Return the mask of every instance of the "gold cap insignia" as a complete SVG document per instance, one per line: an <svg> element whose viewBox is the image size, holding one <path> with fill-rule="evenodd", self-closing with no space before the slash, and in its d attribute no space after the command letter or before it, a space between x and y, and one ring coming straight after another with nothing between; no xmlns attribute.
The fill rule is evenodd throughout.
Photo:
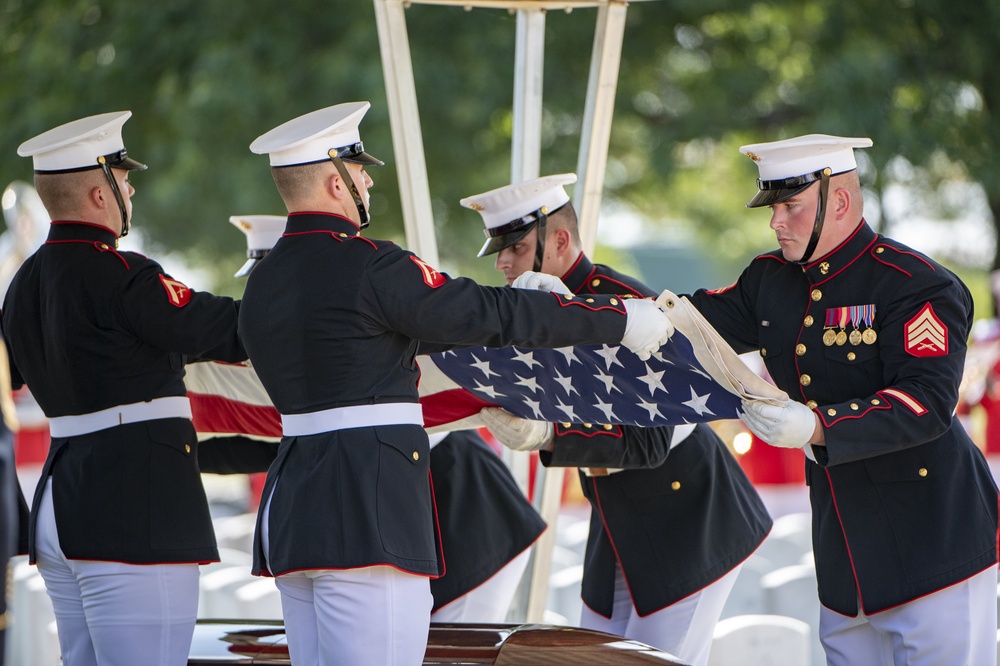
<svg viewBox="0 0 1000 666"><path fill-rule="evenodd" d="M751 152L747 152L746 155L752 160L756 162L760 162L760 156L755 153Z"/></svg>
<svg viewBox="0 0 1000 666"><path fill-rule="evenodd" d="M472 203L468 205L472 209L478 212L482 212L485 208L482 204L478 203Z"/></svg>

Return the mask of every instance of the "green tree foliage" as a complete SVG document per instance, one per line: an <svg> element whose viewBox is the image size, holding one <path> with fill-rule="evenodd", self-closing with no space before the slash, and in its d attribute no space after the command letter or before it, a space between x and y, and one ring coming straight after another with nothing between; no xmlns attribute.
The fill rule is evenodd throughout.
<svg viewBox="0 0 1000 666"><path fill-rule="evenodd" d="M2 129L0 179L30 178L30 161L12 157L19 142L54 125L91 113L125 109L135 112L123 131L130 153L151 166L147 172L134 174L136 223L167 248L184 249L193 264L218 268L219 279L231 274L245 252L243 237L226 221L232 213L285 213L268 172L267 158L249 153L248 144L258 135L285 120L320 107L344 101L370 99L374 106L365 123L366 138L376 154L391 152L373 10L369 4L356 2L317 3L289 0L280 4L255 0L237 4L178 0L166 3L135 3L119 1L13 0L0 13L0 41L3 45L0 112L7 121ZM386 210L395 197L393 172L373 204Z"/></svg>
<svg viewBox="0 0 1000 666"><path fill-rule="evenodd" d="M894 182L909 185L914 213L943 216L969 210L970 199L940 196L953 183L981 184L993 220L1000 220L1000 123L990 122L1000 94L1000 76L995 67L1000 46L1000 5L939 0L736 2L732 0L657 0L630 4L604 197L625 202L652 221L664 236L692 234L715 256L737 264L774 244L763 213L742 208L753 191L754 166L737 151L738 145L815 132L873 137L875 144L863 166L872 189L870 208L883 227L903 223L910 212L881 209L882 195ZM233 213L284 213L269 176L266 157L252 155L247 147L257 135L292 117L334 103L366 99L374 104L361 127L367 149L388 163L373 170L373 234L404 240L375 20L371 2L351 0L219 3L176 0L166 3L130 3L123 0L0 0L0 183L30 178L30 161L14 156L18 143L50 127L87 114L130 108L135 115L125 128L126 145L151 170L137 175L136 224L166 248L183 250L191 262L214 269L221 288L238 293L239 283L227 279L244 255L243 238L225 221ZM516 18L507 11L413 4L407 17L442 267L496 283L491 260L473 258L482 238L479 216L458 206L459 198L505 184L510 179L511 112ZM547 14L542 173L575 170L596 11L579 9Z"/></svg>
<svg viewBox="0 0 1000 666"><path fill-rule="evenodd" d="M1000 5L924 0L840 3L826 1L714 2L635 3L630 7L630 31L625 56L630 64L621 79L619 116L636 114L650 144L660 148L634 182L634 192L620 194L649 210L661 206L662 181L671 183L670 205L680 208L679 216L714 234L722 228L739 228L730 215L717 210L711 193L730 175L747 184L756 174L751 165L725 166L737 145L815 132L874 138L875 146L865 153L863 168L872 193L867 208L886 231L916 215L945 218L969 212L1000 222L1000 163L995 148L1000 142L1000 125L990 119L1000 101L1000 76L992 65L1000 54ZM893 184L906 186L911 206L901 210L886 210L882 195ZM982 186L990 210L975 210L976 201L967 194L955 201L953 185L972 182ZM754 191L740 184L744 198ZM638 52L655 65L646 67Z"/></svg>

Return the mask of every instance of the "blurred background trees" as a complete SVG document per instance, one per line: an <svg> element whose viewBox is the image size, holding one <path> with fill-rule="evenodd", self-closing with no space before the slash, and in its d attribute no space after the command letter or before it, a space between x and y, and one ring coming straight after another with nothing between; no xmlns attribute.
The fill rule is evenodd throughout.
<svg viewBox="0 0 1000 666"><path fill-rule="evenodd" d="M740 145L814 132L874 138L862 164L870 222L909 243L918 231L922 249L957 269L974 289L981 314L993 314L983 276L998 266L996 228L1000 215L1000 124L992 116L1000 106L1000 3L958 3L945 0L807 1L656 0L630 4L610 151L598 257L633 263L654 286L681 290L669 268L687 266L682 275L719 285L730 282L749 257L774 246L765 211L746 211L757 169L736 150ZM135 222L154 251L175 251L209 276L207 287L238 295L243 285L230 277L246 252L242 235L226 222L231 213L285 213L271 182L266 157L252 155L247 147L256 136L287 119L330 104L367 98L373 105L361 128L367 150L388 163L374 170L372 235L404 242L373 6L354 0L138 3L121 0L0 0L0 184L31 179L31 160L16 157L17 144L39 132L80 116L125 108L135 112L124 131L129 152L151 168L132 177L137 189ZM515 18L506 11L413 4L407 14L442 269L497 284L491 260L474 258L482 237L480 216L459 206L459 199L509 182ZM596 11L579 9L547 15L542 174L575 170Z"/></svg>

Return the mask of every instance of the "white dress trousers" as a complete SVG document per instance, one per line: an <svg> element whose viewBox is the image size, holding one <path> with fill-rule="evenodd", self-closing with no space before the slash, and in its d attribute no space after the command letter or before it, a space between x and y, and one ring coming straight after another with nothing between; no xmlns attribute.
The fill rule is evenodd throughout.
<svg viewBox="0 0 1000 666"><path fill-rule="evenodd" d="M584 606L581 615L581 627L604 632L633 639L667 652L695 666L705 666L708 660L715 628L737 577L742 568L740 564L716 581L699 591L659 611L640 618L633 606L626 582L620 567L616 566L614 601L611 619L607 618Z"/></svg>
<svg viewBox="0 0 1000 666"><path fill-rule="evenodd" d="M820 637L830 666L996 666L997 659L997 566L995 565L971 578L897 607L867 616L859 612L858 617L847 617L821 606L820 612Z"/></svg>
<svg viewBox="0 0 1000 666"><path fill-rule="evenodd" d="M479 586L437 610L431 616L431 622L472 623L506 623L509 609L529 560L531 549L529 548L518 555L486 581Z"/></svg>
<svg viewBox="0 0 1000 666"><path fill-rule="evenodd" d="M425 655L433 599L427 577L407 573L389 566L372 566L345 570L305 570L276 576L275 582L280 594L290 658L296 666L351 666L356 665L401 666L420 666ZM270 543L268 526L270 503L269 495L262 518L262 544L265 555L278 545Z"/></svg>
<svg viewBox="0 0 1000 666"><path fill-rule="evenodd" d="M181 666L187 664L198 609L199 569L197 564L162 564L140 565L106 561L71 560L66 558L60 547L53 506L50 477L46 482L36 521L36 551L37 565L53 605L64 666Z"/></svg>

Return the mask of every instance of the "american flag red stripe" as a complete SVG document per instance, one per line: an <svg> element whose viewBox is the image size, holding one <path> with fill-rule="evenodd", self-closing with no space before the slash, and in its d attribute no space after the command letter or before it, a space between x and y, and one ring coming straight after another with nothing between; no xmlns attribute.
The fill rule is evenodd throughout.
<svg viewBox="0 0 1000 666"><path fill-rule="evenodd" d="M193 393L188 392L191 402L193 423L199 433L216 435L225 434L244 434L263 439L279 439L282 434L280 416L273 406L264 407L250 404L222 396Z"/></svg>
<svg viewBox="0 0 1000 666"><path fill-rule="evenodd" d="M201 362L187 365L186 383L192 409L192 419L200 438L238 434L261 440L278 440L282 434L280 416L269 400L255 373L248 364L232 364L213 362ZM460 387L437 370L433 363L428 363L427 357L418 357L418 361L425 370L420 383L420 401L423 408L425 427L429 430L449 430L480 425L475 417L481 409L495 404L484 400Z"/></svg>
<svg viewBox="0 0 1000 666"><path fill-rule="evenodd" d="M493 406L493 404L484 400L461 388L456 388L450 390L442 391L426 396L422 396L420 400L423 410L425 428L435 428L474 417L484 407Z"/></svg>

